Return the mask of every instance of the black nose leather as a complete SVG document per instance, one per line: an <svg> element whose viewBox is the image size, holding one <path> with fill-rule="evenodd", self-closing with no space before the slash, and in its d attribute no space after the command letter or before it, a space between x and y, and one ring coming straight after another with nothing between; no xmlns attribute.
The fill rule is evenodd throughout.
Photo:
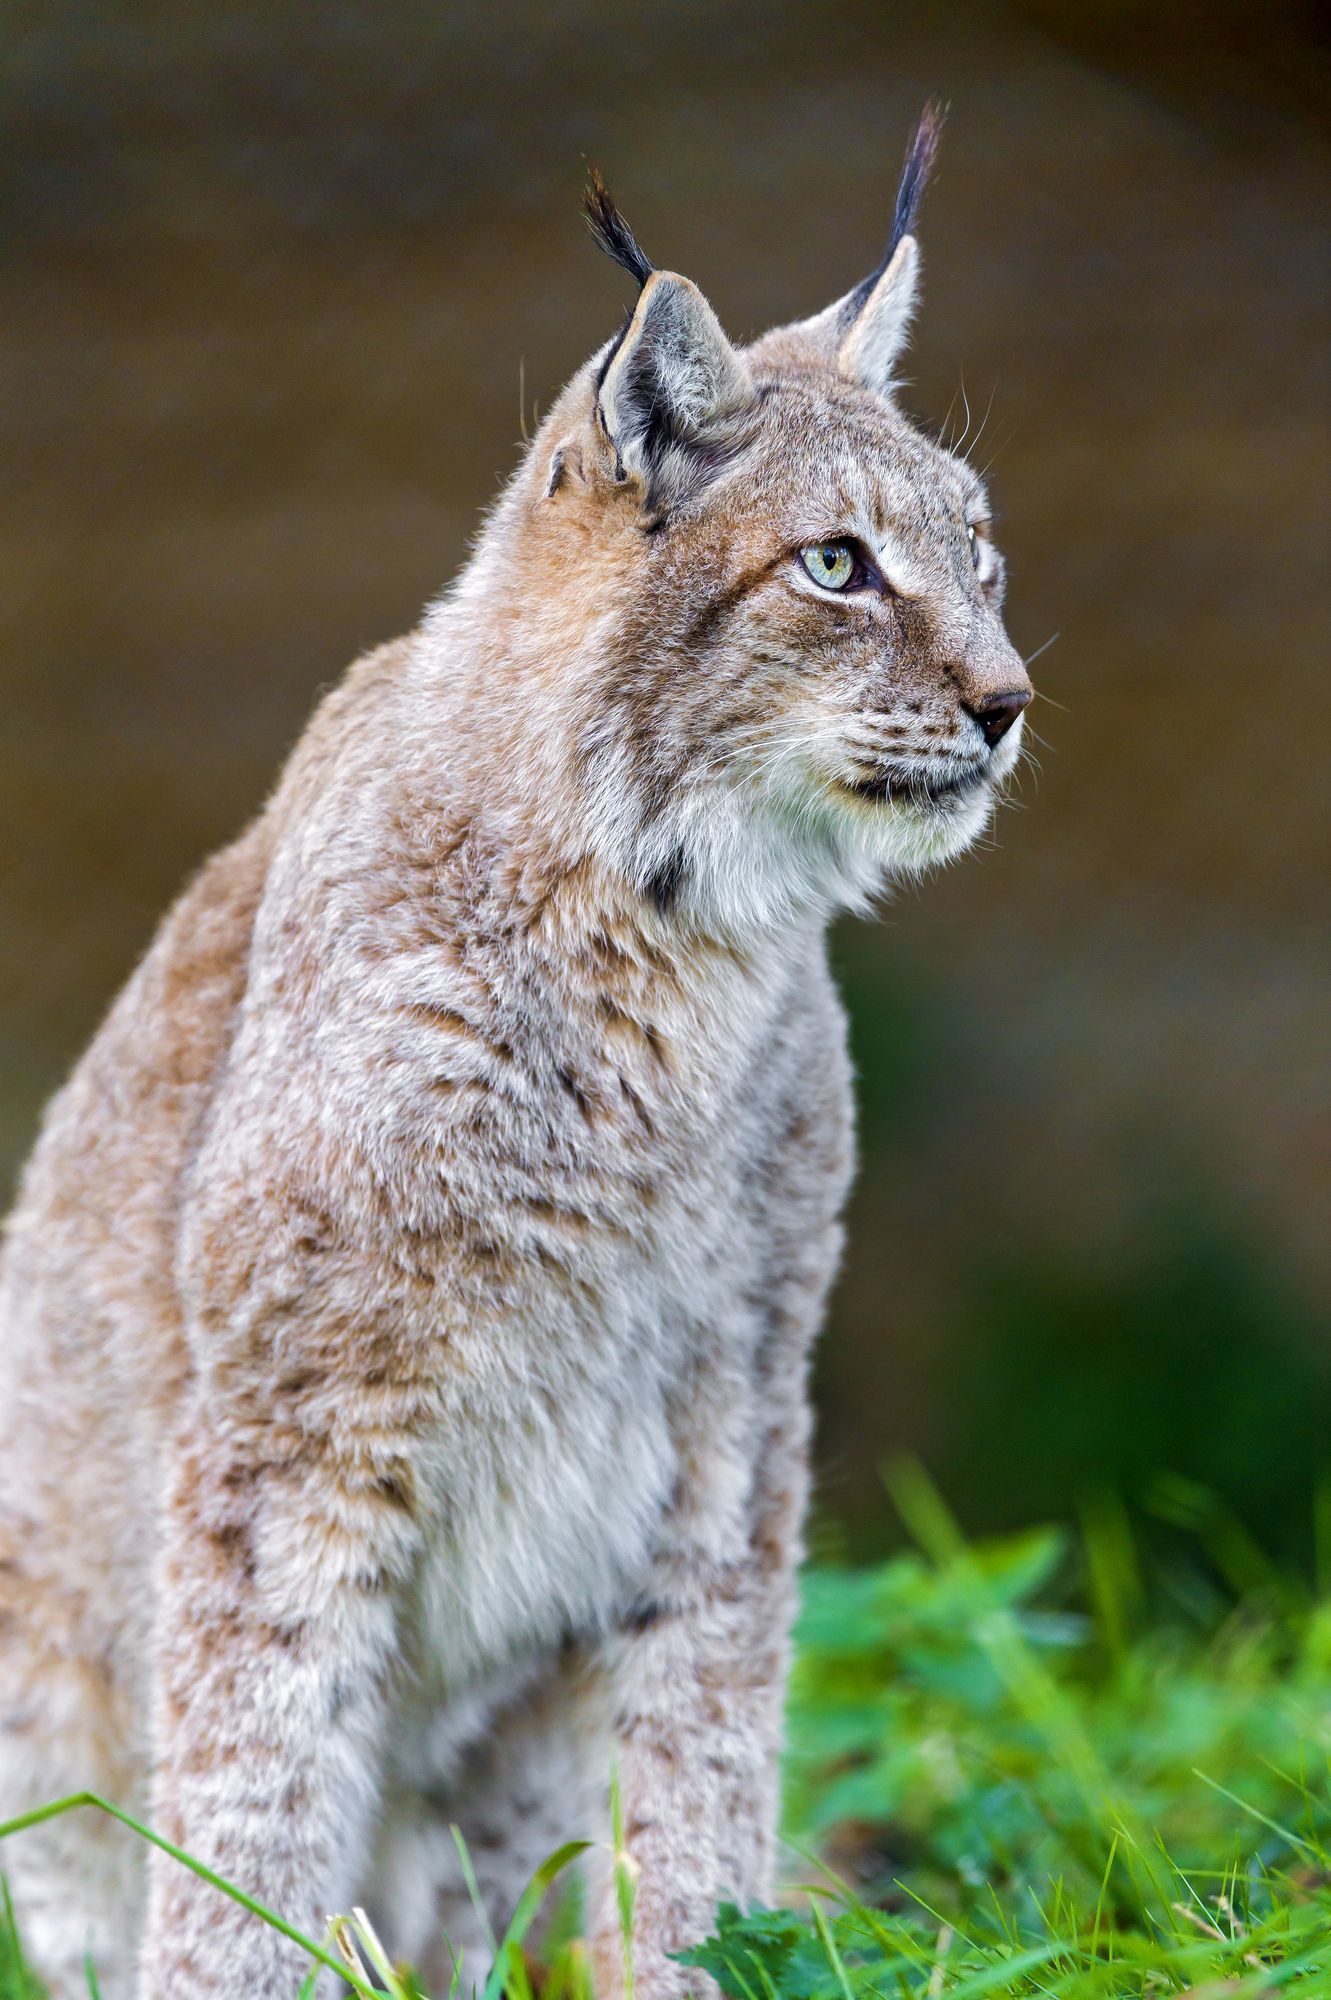
<svg viewBox="0 0 1331 2000"><path fill-rule="evenodd" d="M1011 727L1031 699L1030 690L1016 690L1009 692L993 694L974 704L965 704L967 711L978 723L990 748L994 748Z"/></svg>

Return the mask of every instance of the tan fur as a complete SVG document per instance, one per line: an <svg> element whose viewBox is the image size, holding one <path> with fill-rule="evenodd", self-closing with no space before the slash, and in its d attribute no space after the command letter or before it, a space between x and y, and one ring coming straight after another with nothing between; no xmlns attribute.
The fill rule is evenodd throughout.
<svg viewBox="0 0 1331 2000"><path fill-rule="evenodd" d="M484 1959L446 1828L461 1822L496 1923L557 1839L603 1833L612 1754L640 1876L635 1951L643 2000L667 2000L687 1983L666 1954L705 1931L717 1898L771 1893L781 1701L807 1479L806 1364L835 1265L852 1149L843 1020L824 961L827 916L973 840L1016 753L1018 729L990 749L969 710L1027 683L1001 629L994 559L973 566L967 527L986 512L975 476L911 429L881 393L910 308L914 247L886 271L852 340L840 308L738 353L686 281L653 273L626 338L576 376L534 442L462 576L412 636L363 659L319 710L261 818L187 890L47 1118L9 1229L0 1281L0 1815L85 1785L112 1795L314 1934L328 1909L367 1899L392 1945L446 1986L445 1924L477 1974ZM107 1996L287 2000L300 1954L170 1861L85 1818L14 1840L5 1856L21 1918L57 2000L74 1995L90 1941ZM809 581L800 547L837 534L871 547L891 588L837 599ZM591 1904L601 1990L619 1987L617 1924L602 1859Z"/></svg>

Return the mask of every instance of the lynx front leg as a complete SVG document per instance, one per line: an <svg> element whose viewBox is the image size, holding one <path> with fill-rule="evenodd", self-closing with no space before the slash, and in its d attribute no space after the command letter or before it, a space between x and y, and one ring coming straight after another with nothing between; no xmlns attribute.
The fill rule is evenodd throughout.
<svg viewBox="0 0 1331 2000"><path fill-rule="evenodd" d="M810 1419L807 1366L841 1248L838 1213L846 1181L844 1121L830 1114L813 1133L792 1118L793 1139L760 1185L772 1206L761 1219L770 1250L751 1306L764 1331L741 1382L717 1365L708 1368L686 1415L684 1466L652 1593L606 1651L626 1843L638 1871L634 1925L634 1968L640 2000L665 2000L710 1989L711 1982L668 1956L707 1935L720 1899L747 1906L771 1900L779 1805L779 1767L785 1691L807 1496ZM621 1991L622 1957L618 1911L608 1868L602 1865L594 1915L599 1994Z"/></svg>
<svg viewBox="0 0 1331 2000"><path fill-rule="evenodd" d="M754 1615L757 1579L744 1569L699 1580L695 1595L643 1610L641 1630L620 1639L612 1654L613 1724L626 1844L637 1875L632 1948L637 1988L644 2000L665 2000L704 1983L671 1961L668 1953L698 1941L711 1930L718 1901L731 1898L747 1906L770 1894L784 1643L776 1634L762 1642ZM608 1997L623 1990L620 1915L606 1859L599 1864L593 1940L599 1993Z"/></svg>
<svg viewBox="0 0 1331 2000"><path fill-rule="evenodd" d="M743 1548L729 1558L717 1548L707 1520L725 1509L721 1487L703 1478L674 1512L672 1540L652 1595L608 1647L606 1658L626 1844L638 1872L633 1940L635 1976L642 2000L663 2000L709 1983L671 1961L669 1954L706 1936L723 1898L749 1906L771 1896L778 1807L778 1768L789 1645L807 1485L808 1416L803 1364L786 1356L793 1373L765 1385L772 1395L756 1429L758 1469L750 1474ZM607 1867L602 1863L595 1926L599 1994L619 1992L623 1963L619 1915Z"/></svg>
<svg viewBox="0 0 1331 2000"><path fill-rule="evenodd" d="M366 1436L275 1424L241 1426L201 1400L174 1462L161 1584L153 1821L162 1832L306 1932L318 1936L371 1804L384 1689L393 1649L397 1587L416 1541L405 1470L386 1463ZM153 1857L140 1978L140 2000L290 2000L309 1965L298 1948L159 1852Z"/></svg>

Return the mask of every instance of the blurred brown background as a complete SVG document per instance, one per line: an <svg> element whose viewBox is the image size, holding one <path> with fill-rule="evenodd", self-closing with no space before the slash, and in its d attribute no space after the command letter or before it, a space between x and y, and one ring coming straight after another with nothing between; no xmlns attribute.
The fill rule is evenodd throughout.
<svg viewBox="0 0 1331 2000"><path fill-rule="evenodd" d="M825 1502L865 1541L877 1534L876 1462L902 1444L920 1451L976 1528L1067 1505L1087 1486L1181 1469L1228 1493L1264 1534L1295 1536L1314 1468L1331 1454L1331 1243L1325 1225L1331 1109L1325 895L1328 694L1327 73L1311 7L1073 5L1054 0L906 6L498 4L138 6L6 10L0 251L4 515L0 788L0 1178L16 1170L40 1111L186 872L255 807L317 694L360 648L407 627L458 564L477 513L513 462L522 420L617 323L625 284L587 245L576 211L584 155L601 163L652 256L697 278L737 337L830 300L877 260L906 132L928 93L950 99L952 116L924 221L927 279L909 405L934 425L966 394L1003 517L1013 637L1039 660L1038 762L989 850L839 938L862 1074L865 1167L822 1385Z"/></svg>

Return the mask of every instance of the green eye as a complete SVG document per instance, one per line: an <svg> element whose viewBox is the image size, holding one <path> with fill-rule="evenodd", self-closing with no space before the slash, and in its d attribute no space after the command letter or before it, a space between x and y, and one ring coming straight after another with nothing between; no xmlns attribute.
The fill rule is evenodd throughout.
<svg viewBox="0 0 1331 2000"><path fill-rule="evenodd" d="M856 558L850 546L844 542L830 542L808 546L800 551L801 560L807 573L820 587L830 590L843 590L856 572Z"/></svg>

